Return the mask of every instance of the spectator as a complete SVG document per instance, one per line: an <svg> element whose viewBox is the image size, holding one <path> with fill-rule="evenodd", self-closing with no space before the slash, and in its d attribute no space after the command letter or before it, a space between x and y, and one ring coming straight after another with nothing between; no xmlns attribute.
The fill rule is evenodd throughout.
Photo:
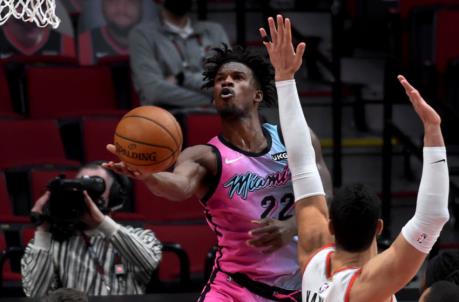
<svg viewBox="0 0 459 302"><path fill-rule="evenodd" d="M37 27L35 23L25 22L12 17L0 28L0 59L6 59L15 55L58 55L70 57L75 57L75 48L74 39L71 35L51 29L50 27L41 28Z"/></svg>
<svg viewBox="0 0 459 302"><path fill-rule="evenodd" d="M79 55L80 63L84 65L88 65L96 63L99 58L112 55L128 55L128 35L132 28L142 20L142 0L101 0L102 13L107 23L103 26L84 32L79 35Z"/></svg>
<svg viewBox="0 0 459 302"><path fill-rule="evenodd" d="M228 37L220 24L210 22L194 21L188 15L192 4L192 0L164 0L161 8L160 21L147 23L139 25L131 32L129 41L131 65L134 84L143 105L149 105L153 104L165 107L169 109L210 105L210 96L203 94L201 88L203 81L203 59L213 46L218 46L224 43L228 44Z"/></svg>
<svg viewBox="0 0 459 302"><path fill-rule="evenodd" d="M88 189L88 193L77 195L79 204L85 203L86 207L82 215L77 215L72 202L75 196L52 188L37 200L32 210L37 227L34 238L28 245L21 261L23 286L26 295L30 297L38 297L46 295L51 291L63 287L74 288L90 295L114 295L143 294L153 272L161 258L161 244L149 230L120 225L104 214L121 207L128 195L127 188L128 180L115 174L96 163L91 163L81 168L77 176L92 180L98 180L102 178L106 185L102 195L98 198L88 196L94 192ZM62 197L66 198L63 210L59 211L59 216L51 211L60 205ZM97 175L101 178L88 178ZM59 220L67 216L66 220Z"/></svg>

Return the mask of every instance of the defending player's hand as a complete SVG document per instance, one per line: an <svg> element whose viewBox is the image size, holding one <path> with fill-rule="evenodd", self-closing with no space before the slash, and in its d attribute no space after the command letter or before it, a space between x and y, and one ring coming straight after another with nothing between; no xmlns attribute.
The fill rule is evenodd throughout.
<svg viewBox="0 0 459 302"><path fill-rule="evenodd" d="M103 167L111 170L119 174L127 176L133 178L141 180L145 180L149 175L150 174L142 174L140 171L132 169L133 168L128 167L125 163L121 161L116 163L112 161L101 164ZM116 151L116 147L112 144L107 144L106 148L109 152L115 155L117 155Z"/></svg>
<svg viewBox="0 0 459 302"><path fill-rule="evenodd" d="M413 87L403 76L399 75L398 78L399 81L404 88L414 109L421 120L423 124L424 128L424 147L440 146L444 146L444 142L440 126L441 122L441 118L433 108L423 99L418 90Z"/></svg>
<svg viewBox="0 0 459 302"><path fill-rule="evenodd" d="M439 126L441 122L441 118L429 104L424 100L420 94L417 89L416 89L408 82L404 76L400 75L398 77L399 81L404 88L406 93L410 100L416 112L422 121L424 125Z"/></svg>
<svg viewBox="0 0 459 302"><path fill-rule="evenodd" d="M264 253L271 253L284 246L291 242L292 238L296 233L296 227L294 223L294 219L289 219L282 221L269 218L259 219L251 222L260 226L249 231L249 235L253 237L253 239L248 240L247 243L250 246L257 248L261 248Z"/></svg>
<svg viewBox="0 0 459 302"><path fill-rule="evenodd" d="M295 50L292 43L291 24L288 18L284 19L281 15L277 15L277 23L272 17L268 18L269 30L272 41L269 41L265 28L260 28L259 31L270 58L270 60L275 70L275 80L278 81L293 79L296 72L300 67L302 63L302 59L306 46L304 42L299 43Z"/></svg>

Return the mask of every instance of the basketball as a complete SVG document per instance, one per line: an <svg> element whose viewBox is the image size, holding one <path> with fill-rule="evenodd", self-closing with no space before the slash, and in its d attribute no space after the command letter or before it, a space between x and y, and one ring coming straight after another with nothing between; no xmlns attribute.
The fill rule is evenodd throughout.
<svg viewBox="0 0 459 302"><path fill-rule="evenodd" d="M117 155L126 165L143 173L152 173L166 170L174 164L181 151L183 140L182 131L177 121L173 115L167 111L159 107L153 106L140 106L130 111L123 116L116 128L114 138L114 143Z"/></svg>

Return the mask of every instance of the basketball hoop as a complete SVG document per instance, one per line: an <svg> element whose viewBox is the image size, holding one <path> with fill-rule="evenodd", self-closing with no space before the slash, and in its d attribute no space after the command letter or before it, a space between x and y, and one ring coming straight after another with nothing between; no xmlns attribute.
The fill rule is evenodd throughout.
<svg viewBox="0 0 459 302"><path fill-rule="evenodd" d="M59 26L60 20L55 13L56 5L55 0L0 0L0 25L2 25L12 16L17 19L27 22L34 22L39 27L45 27L49 25L56 29Z"/></svg>

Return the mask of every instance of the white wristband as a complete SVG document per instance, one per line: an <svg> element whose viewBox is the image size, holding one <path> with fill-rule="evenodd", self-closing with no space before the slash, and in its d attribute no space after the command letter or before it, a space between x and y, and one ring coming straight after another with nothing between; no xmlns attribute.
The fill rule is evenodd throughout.
<svg viewBox="0 0 459 302"><path fill-rule="evenodd" d="M402 234L407 241L415 248L424 253L428 254L438 238L443 227L449 218L448 206L449 178L445 147L424 147L423 154L423 170L417 200L416 212L412 219L406 224L402 230Z"/></svg>
<svg viewBox="0 0 459 302"><path fill-rule="evenodd" d="M283 136L287 150L289 167L292 175L292 182L296 201L310 196L325 195L320 175L317 168L314 150L311 139L310 130L304 117L296 86L295 80L288 80L276 82L278 97L280 121Z"/></svg>

